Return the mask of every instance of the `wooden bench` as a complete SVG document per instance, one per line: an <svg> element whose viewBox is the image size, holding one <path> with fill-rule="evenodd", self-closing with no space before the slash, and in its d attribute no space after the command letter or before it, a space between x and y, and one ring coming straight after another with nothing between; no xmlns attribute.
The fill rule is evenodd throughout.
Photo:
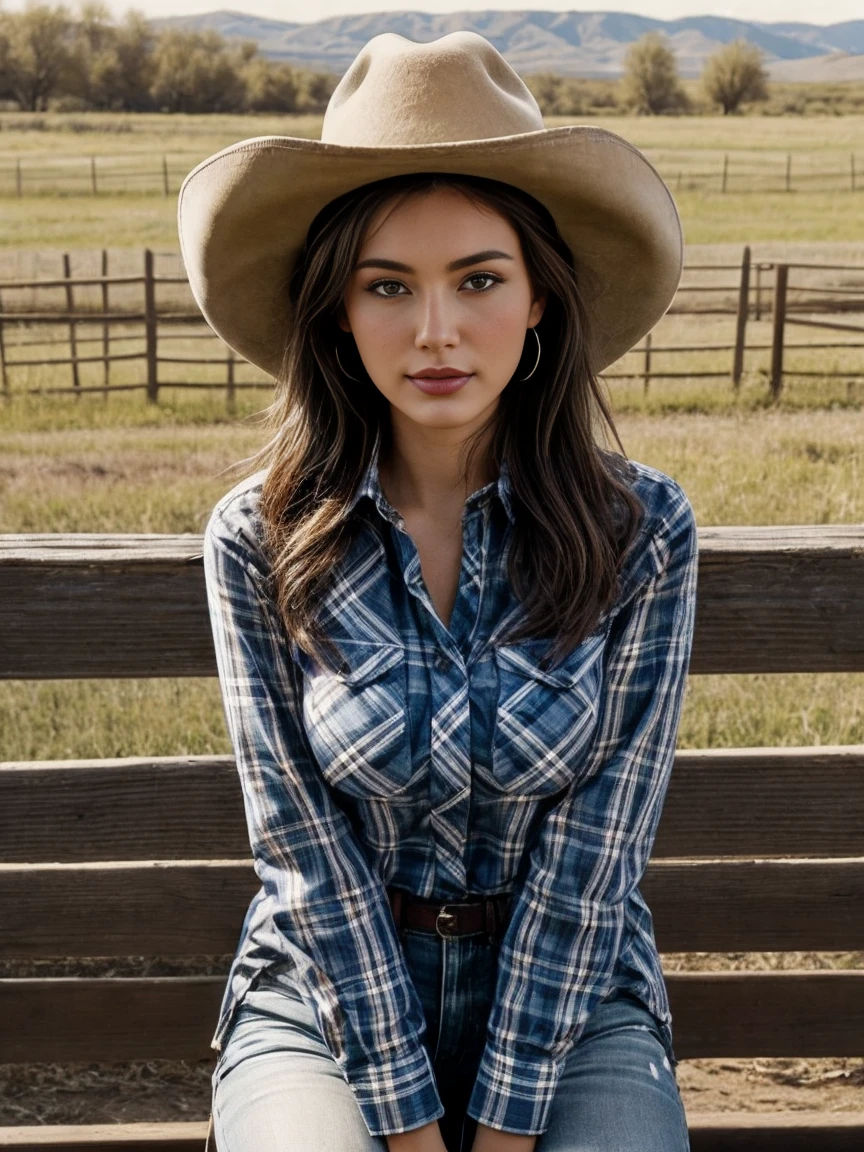
<svg viewBox="0 0 864 1152"><path fill-rule="evenodd" d="M5 958L220 956L233 953L248 901L255 890L239 784L231 755L0 764L0 953ZM661 952L864 950L864 746L679 750L655 851L643 884ZM0 537L0 676L7 679L214 676L216 671L205 598L200 536L9 535ZM864 670L864 525L790 528L707 528L700 531L699 601L691 673L851 672ZM207 1058L225 976L0 979L0 1063ZM864 970L667 973L679 1058L864 1056ZM754 1148L764 1152L835 1152L864 1148L864 1112L696 1113L689 1116L693 1152ZM6 1149L201 1150L207 1125L195 1123L0 1128L0 1146Z"/></svg>

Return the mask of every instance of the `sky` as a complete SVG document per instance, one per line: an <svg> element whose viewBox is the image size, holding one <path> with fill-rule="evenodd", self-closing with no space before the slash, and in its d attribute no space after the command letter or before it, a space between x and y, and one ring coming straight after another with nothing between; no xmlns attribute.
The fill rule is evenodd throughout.
<svg viewBox="0 0 864 1152"><path fill-rule="evenodd" d="M763 22L800 22L823 25L862 18L862 0L822 0L815 12L811 0L628 0L619 3L588 0L580 6L566 0L498 0L484 1L422 0L415 4L406 0L296 0L141 0L106 0L107 6L117 18L131 8L141 10L148 18L198 14L221 10L232 10L284 21L303 23L335 16L392 11L413 11L435 13L495 10L582 11L616 11L670 20L688 16L718 16ZM25 6L25 0L0 0L0 9L13 12ZM66 6L75 11L79 8L75 0L66 0Z"/></svg>

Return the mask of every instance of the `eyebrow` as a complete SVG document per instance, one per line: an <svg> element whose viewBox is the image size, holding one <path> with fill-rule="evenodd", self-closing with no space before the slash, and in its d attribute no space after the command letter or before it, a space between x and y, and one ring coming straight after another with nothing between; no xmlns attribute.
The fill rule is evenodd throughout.
<svg viewBox="0 0 864 1152"><path fill-rule="evenodd" d="M503 251L491 249L455 260L446 266L446 271L453 271L479 263L497 259L514 260L511 255ZM417 271L409 265L397 261L380 258L368 258L358 263L355 267L355 271L368 267L372 267L411 273Z"/></svg>

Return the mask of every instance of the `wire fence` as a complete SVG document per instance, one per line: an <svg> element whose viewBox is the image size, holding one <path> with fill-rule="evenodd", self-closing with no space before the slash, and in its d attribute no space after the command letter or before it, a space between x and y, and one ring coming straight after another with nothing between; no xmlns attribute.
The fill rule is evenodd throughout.
<svg viewBox="0 0 864 1152"><path fill-rule="evenodd" d="M674 191L691 190L726 193L823 192L864 192L864 154L831 152L709 152L645 149L644 153ZM36 156L0 161L0 196L9 197L137 194L170 196L176 194L185 175L203 158L197 152L139 156L121 153L104 155Z"/></svg>
<svg viewBox="0 0 864 1152"><path fill-rule="evenodd" d="M177 253L158 253L145 249L141 274L110 275L108 250L102 250L98 274L73 275L71 255L63 254L59 277L0 281L0 382L5 402L19 395L101 393L107 402L110 392L145 391L149 402L158 403L161 389L224 390L228 411L234 411L238 390L273 388L273 379L235 353L212 331L195 303ZM770 352L766 378L772 400L779 400L785 380L810 377L846 379L847 387L864 378L864 322L855 316L864 312L864 267L855 265L753 261L749 245L744 247L740 264L688 264L673 303L660 324L668 326L678 317L730 316L732 337L725 341L663 341L658 327L602 375L605 381L641 381L646 395L653 380L727 380L737 392L752 353ZM850 360L845 367L796 368L788 363L788 353L805 348L808 352L834 350ZM751 322L771 319L770 341L748 338ZM789 332L798 327L816 335L804 341L790 341ZM174 271L157 273L157 262L173 261ZM66 383L57 382L60 372L69 372ZM208 378L196 378L197 369L205 369ZM129 364L136 368L130 380Z"/></svg>

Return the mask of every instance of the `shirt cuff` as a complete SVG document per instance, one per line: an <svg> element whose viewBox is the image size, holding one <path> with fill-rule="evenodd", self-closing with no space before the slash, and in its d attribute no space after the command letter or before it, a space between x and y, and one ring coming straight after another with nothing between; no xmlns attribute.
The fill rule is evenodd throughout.
<svg viewBox="0 0 864 1152"><path fill-rule="evenodd" d="M467 1109L468 1114L476 1120L492 1128L524 1135L540 1134L548 1128L551 1107L561 1070L560 1064L547 1057L532 1057L508 1055L487 1044L482 1056Z"/></svg>
<svg viewBox="0 0 864 1152"><path fill-rule="evenodd" d="M354 1095L370 1135L387 1135L414 1129L442 1117L445 1111L439 1094L432 1064L426 1046L421 1044L420 1051L412 1056L401 1056L386 1065L367 1066L345 1077Z"/></svg>

